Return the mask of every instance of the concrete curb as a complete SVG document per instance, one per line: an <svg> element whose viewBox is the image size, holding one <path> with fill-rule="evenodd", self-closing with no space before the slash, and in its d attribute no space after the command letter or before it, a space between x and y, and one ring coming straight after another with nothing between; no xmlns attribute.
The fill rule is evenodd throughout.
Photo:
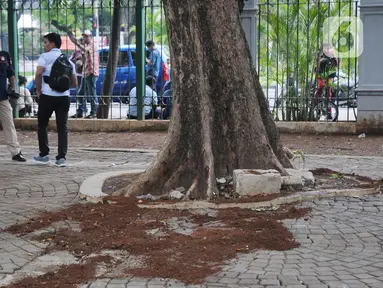
<svg viewBox="0 0 383 288"><path fill-rule="evenodd" d="M285 197L281 197L268 201L245 203L223 203L217 204L206 201L188 201L171 204L167 204L161 203L149 205L137 205L141 208L156 209L176 209L180 210L195 209L223 209L232 208L251 209L276 208L281 205L294 203L297 202L311 201L315 199L319 199L337 197L358 197L373 194L379 191L371 187L371 189L348 189L342 190L330 189L317 191L301 192Z"/></svg>
<svg viewBox="0 0 383 288"><path fill-rule="evenodd" d="M373 187L368 189L345 189L341 190L335 189L315 190L317 191L300 192L287 196L278 198L268 201L245 203L222 203L218 204L206 201L189 201L167 204L161 203L149 205L137 205L141 208L156 209L176 209L180 210L193 209L221 209L232 208L253 209L277 207L284 204L289 204L297 202L312 201L310 200L337 197L356 197L373 194L379 191ZM106 179L126 174L143 173L146 169L128 169L130 170L114 171L100 173L89 177L81 184L79 192L79 197L93 203L102 202L102 198L109 195L102 192L102 187Z"/></svg>
<svg viewBox="0 0 383 288"><path fill-rule="evenodd" d="M109 178L119 176L125 174L129 174L140 173L145 172L145 169L131 169L127 170L113 171L101 173L89 177L84 180L81 185L79 191L79 195L80 199L84 199L90 202L95 203L102 202L102 198L109 195L102 192L102 187L105 181Z"/></svg>
<svg viewBox="0 0 383 288"><path fill-rule="evenodd" d="M146 149L126 148L112 148L92 147L80 147L72 146L71 149L73 151L77 150L99 152L120 152L141 153L153 153L157 154L160 150L152 149ZM26 146L22 145L21 148L24 149L36 149L36 153L38 150L38 146ZM0 145L0 148L6 150L8 146L4 145Z"/></svg>
<svg viewBox="0 0 383 288"><path fill-rule="evenodd" d="M354 135L352 134L357 134L358 131L356 122L300 122L276 121L276 125L280 133L295 133L318 134L349 134Z"/></svg>
<svg viewBox="0 0 383 288"><path fill-rule="evenodd" d="M169 120L146 120L138 121L140 120L98 119L68 119L68 130L71 132L124 132L129 131L133 132L156 131L167 131L169 126ZM37 118L19 118L14 120L16 129L27 130L37 130ZM48 126L48 130L52 131L56 131L56 121L50 121Z"/></svg>
<svg viewBox="0 0 383 288"><path fill-rule="evenodd" d="M122 152L141 153L157 153L161 150L149 149L145 149L127 148L95 148L89 147L91 148L79 148L77 149L85 151L102 152Z"/></svg>
<svg viewBox="0 0 383 288"><path fill-rule="evenodd" d="M68 130L71 132L82 132L86 131L91 132L120 132L133 131L137 132L154 131L167 131L169 126L169 120L148 120L104 119L68 119ZM275 121L276 125L281 133L296 133L319 134L352 134L367 133L371 130L372 133L380 134L375 128L353 122L303 122L281 121ZM37 130L37 118L21 118L13 120L17 129L26 130ZM49 124L48 129L54 131L56 130L56 126L55 121L50 121Z"/></svg>

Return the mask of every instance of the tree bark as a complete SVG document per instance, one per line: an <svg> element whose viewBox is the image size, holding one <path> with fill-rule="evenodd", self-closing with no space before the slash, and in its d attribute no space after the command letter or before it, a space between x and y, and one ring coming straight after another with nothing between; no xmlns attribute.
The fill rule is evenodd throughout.
<svg viewBox="0 0 383 288"><path fill-rule="evenodd" d="M110 102L110 97L112 97L113 90L114 84L116 77L116 71L118 62L119 50L120 36L121 20L121 6L119 0L114 0L114 4L112 22L112 32L106 69L105 76L102 88L102 97L98 107L97 116L98 119L108 119L109 114Z"/></svg>
<svg viewBox="0 0 383 288"><path fill-rule="evenodd" d="M148 193L157 194L167 193L172 189L182 186L187 190L187 194L194 199L211 198L217 195L216 178L231 175L234 169L276 169L285 175L285 167L291 167L291 163L283 152L278 132L269 112L264 94L255 71L252 66L251 56L240 21L238 0L215 0L213 6L210 0L185 0L181 6L178 0L163 0L169 36L172 59L173 79L173 114L165 143L156 160L138 180L118 192L133 195Z"/></svg>

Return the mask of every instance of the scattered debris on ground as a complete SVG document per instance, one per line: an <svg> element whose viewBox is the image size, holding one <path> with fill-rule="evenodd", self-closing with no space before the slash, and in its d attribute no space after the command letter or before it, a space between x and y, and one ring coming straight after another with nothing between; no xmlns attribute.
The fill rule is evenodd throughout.
<svg viewBox="0 0 383 288"><path fill-rule="evenodd" d="M128 174L123 174L119 176L109 178L105 180L103 185L102 188L102 192L109 195L112 195L112 193L119 190L120 189L125 187L131 183L139 177L142 173L126 173Z"/></svg>
<svg viewBox="0 0 383 288"><path fill-rule="evenodd" d="M5 231L43 242L47 245L45 253L57 251L68 251L78 259L78 263L60 267L56 272L50 272L35 278L27 277L7 287L75 287L96 277L122 277L127 276L171 278L187 283L202 283L206 277L219 271L221 265L235 257L237 253L248 253L257 249L276 250L281 251L299 247L292 234L279 220L301 218L308 213L309 209L297 209L292 206L284 206L274 211L259 212L245 209L225 209L218 211L188 211L140 208L136 205L140 200L133 197L107 197L101 204L77 204L57 212L46 212L26 222L9 227ZM64 221L78 222L77 229L61 228L48 232L41 229L50 227L54 223ZM116 258L111 254L105 255L105 251L119 251L140 260L133 266L124 263L123 257Z"/></svg>
<svg viewBox="0 0 383 288"><path fill-rule="evenodd" d="M26 288L57 287L66 287L64 288L78 287L79 281L87 279L87 281L93 278L96 272L97 265L101 263L110 267L113 264L115 264L112 257L108 256L100 256L93 257L87 257L78 264L62 265L57 270L50 272L44 274L36 277L31 276L24 278L18 282L13 283L5 287L8 288Z"/></svg>
<svg viewBox="0 0 383 288"><path fill-rule="evenodd" d="M314 176L313 180L303 176L302 180L304 185L284 185L279 193L270 193L272 194L263 193L248 196L235 193L233 186L233 178L229 176L222 178L217 178L217 185L219 193L217 197L208 201L218 204L223 203L245 203L269 201L277 198L291 195L295 193L300 192L329 189L356 189L377 188L381 185L381 181L375 181L369 178L356 175L342 173L328 169L321 168L310 171ZM167 195L154 195L150 193L142 195L136 196L140 204L171 203L187 200L185 187L179 187L169 192ZM119 189L127 186L135 180L141 173L135 174L124 174L120 176L110 178L105 181L102 192L110 195Z"/></svg>
<svg viewBox="0 0 383 288"><path fill-rule="evenodd" d="M354 174L342 173L325 168L319 168L312 171L316 181L316 185L312 188L308 187L304 189L308 191L315 189L315 190L326 189L351 189L358 188L362 189L371 188L379 188L382 184L382 180L378 181L373 180L370 178Z"/></svg>

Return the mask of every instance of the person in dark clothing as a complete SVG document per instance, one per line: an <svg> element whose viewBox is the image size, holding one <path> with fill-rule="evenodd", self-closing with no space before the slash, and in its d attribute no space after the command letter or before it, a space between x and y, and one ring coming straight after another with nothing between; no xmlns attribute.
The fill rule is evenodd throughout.
<svg viewBox="0 0 383 288"><path fill-rule="evenodd" d="M12 107L9 101L9 94L13 94L15 90L15 74L9 53L5 51L0 51L0 121L2 125L5 135L5 139L6 145L12 156L12 160L20 162L25 162L26 160L24 156L22 155L19 143L18 143L16 131L13 119L12 111ZM8 87L8 81L9 79L10 87Z"/></svg>

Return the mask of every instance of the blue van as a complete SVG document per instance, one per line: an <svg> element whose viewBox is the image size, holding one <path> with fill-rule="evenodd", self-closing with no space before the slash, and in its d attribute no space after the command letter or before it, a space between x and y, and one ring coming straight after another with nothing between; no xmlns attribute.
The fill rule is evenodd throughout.
<svg viewBox="0 0 383 288"><path fill-rule="evenodd" d="M117 62L116 77L112 92L113 98L113 102L126 102L131 89L136 86L136 45L124 45L119 47L118 64ZM161 56L161 62L159 74L156 84L156 90L161 94L163 88L166 82L170 80L169 55L169 51L167 46L156 45L156 48L159 52ZM104 47L99 49L100 63L99 77L96 83L96 91L97 95L101 95L103 83L106 71L107 62L109 51L109 47ZM34 96L35 94L35 84L33 79L32 81L28 83L27 87ZM76 90L74 87L71 91L71 101L74 102L76 97ZM148 72L150 66L146 65L146 71Z"/></svg>

